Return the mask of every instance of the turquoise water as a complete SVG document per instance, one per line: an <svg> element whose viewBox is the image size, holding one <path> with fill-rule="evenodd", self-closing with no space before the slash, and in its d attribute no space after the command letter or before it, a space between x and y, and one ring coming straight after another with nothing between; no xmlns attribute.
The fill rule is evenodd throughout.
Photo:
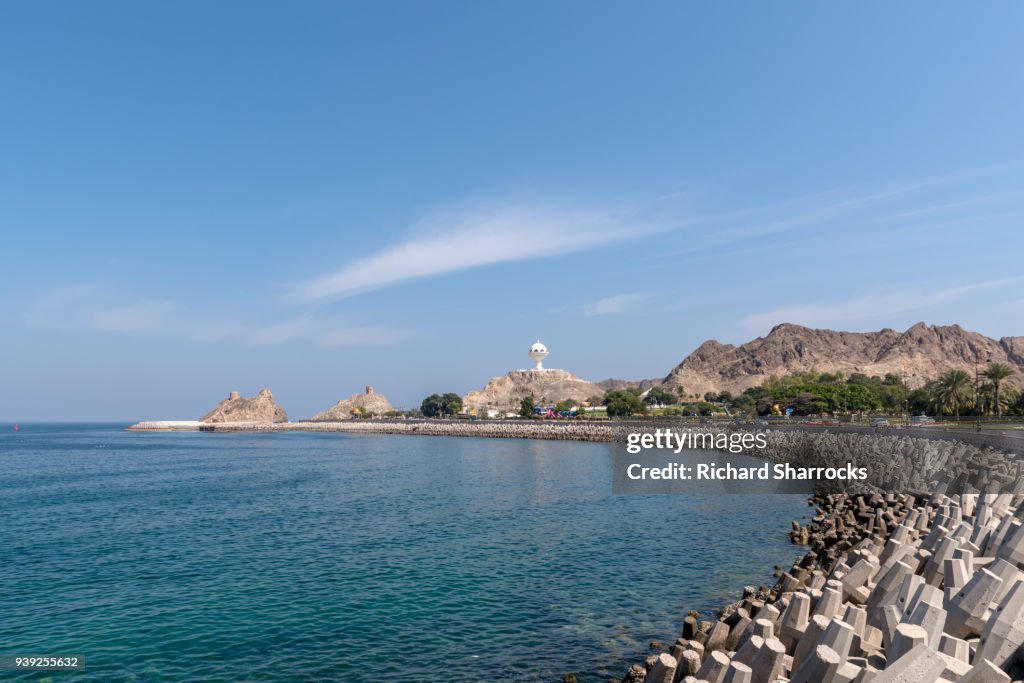
<svg viewBox="0 0 1024 683"><path fill-rule="evenodd" d="M85 654L88 671L72 673L0 673L0 678L93 681L558 681L568 672L585 681L607 681L647 655L650 639L672 642L688 608L711 611L747 584L769 583L773 565L791 562L800 552L785 539L790 521L809 512L803 496L701 497L611 494L611 448L607 445L513 440L326 434L127 433L118 425L24 425L16 435L9 425L0 427L0 653Z"/></svg>

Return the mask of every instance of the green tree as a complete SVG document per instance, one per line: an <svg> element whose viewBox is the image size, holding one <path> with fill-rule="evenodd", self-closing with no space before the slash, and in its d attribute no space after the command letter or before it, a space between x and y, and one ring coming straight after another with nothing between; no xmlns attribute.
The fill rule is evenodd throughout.
<svg viewBox="0 0 1024 683"><path fill-rule="evenodd" d="M908 393L906 401L907 402L908 412L912 414L925 412L932 403L932 399L930 391L925 388L918 388Z"/></svg>
<svg viewBox="0 0 1024 683"><path fill-rule="evenodd" d="M666 406L675 404L677 400L676 396L669 392L659 387L653 387L647 394L645 400L648 405L662 405Z"/></svg>
<svg viewBox="0 0 1024 683"><path fill-rule="evenodd" d="M997 417L1001 417L1001 413L1002 403L1000 399L1000 390L1003 382L1014 374L1013 369L1004 364L996 362L991 362L981 374L994 386L994 404Z"/></svg>
<svg viewBox="0 0 1024 683"><path fill-rule="evenodd" d="M960 407L965 405L971 395L972 383L970 376L962 370L949 370L940 377L933 387L933 401L938 411L943 412L952 411L958 420Z"/></svg>
<svg viewBox="0 0 1024 683"><path fill-rule="evenodd" d="M462 398L457 394L449 392L442 395L437 394L433 394L429 396L422 401L420 409L424 416L429 417L440 417L454 415L458 413L462 410Z"/></svg>
<svg viewBox="0 0 1024 683"><path fill-rule="evenodd" d="M826 412L829 408L829 400L810 392L801 392L790 398L786 403L786 408L792 409L794 414L803 416Z"/></svg>
<svg viewBox="0 0 1024 683"><path fill-rule="evenodd" d="M535 399L533 395L529 394L521 399L520 403L519 416L526 418L531 418L535 417L534 406L535 408Z"/></svg>
<svg viewBox="0 0 1024 683"><path fill-rule="evenodd" d="M643 414L646 410L646 404L640 400L639 395L628 389L626 390L612 390L607 392L603 401L609 417L627 417L634 414Z"/></svg>

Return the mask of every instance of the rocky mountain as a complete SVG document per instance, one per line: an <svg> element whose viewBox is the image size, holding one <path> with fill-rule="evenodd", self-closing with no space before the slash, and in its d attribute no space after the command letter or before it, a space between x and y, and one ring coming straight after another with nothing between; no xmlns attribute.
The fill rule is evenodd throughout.
<svg viewBox="0 0 1024 683"><path fill-rule="evenodd" d="M552 369L514 370L502 376L492 378L482 390L469 392L463 398L464 406L478 408L492 407L502 410L518 410L521 399L532 394L536 400L546 402L558 402L569 398L582 402L593 396L603 396L604 390L600 386L580 378L564 370Z"/></svg>
<svg viewBox="0 0 1024 683"><path fill-rule="evenodd" d="M627 380L610 378L595 383L605 391L638 388L644 391L661 384L661 379Z"/></svg>
<svg viewBox="0 0 1024 683"><path fill-rule="evenodd" d="M761 384L772 375L780 376L802 371L841 372L848 376L853 373L883 376L888 373L896 374L913 386L918 386L950 369L963 369L973 374L976 361L985 364L990 360L1007 364L1016 370L1015 382L1020 384L1024 376L1024 337L1007 337L997 340L964 329L958 325L934 326L918 323L903 332L890 329L862 333L815 329L783 322L766 335L738 346L707 340L670 372L660 383L672 391L682 385L687 396L702 395L706 392L727 390L733 393Z"/></svg>
<svg viewBox="0 0 1024 683"><path fill-rule="evenodd" d="M236 391L230 392L229 397L223 400L211 411L201 419L202 422L211 423L240 422L287 422L288 418L284 409L277 405L270 390L265 388L252 398L244 398Z"/></svg>
<svg viewBox="0 0 1024 683"><path fill-rule="evenodd" d="M374 393L373 387L367 386L364 394L354 394L347 399L342 399L331 408L312 417L309 421L335 421L353 418L353 414L362 410L375 416L379 416L395 409L384 395Z"/></svg>

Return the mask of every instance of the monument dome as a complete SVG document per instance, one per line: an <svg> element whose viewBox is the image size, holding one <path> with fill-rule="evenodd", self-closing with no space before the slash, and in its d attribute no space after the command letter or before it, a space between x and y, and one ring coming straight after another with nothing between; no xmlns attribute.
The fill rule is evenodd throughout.
<svg viewBox="0 0 1024 683"><path fill-rule="evenodd" d="M535 363L534 370L543 370L542 362L549 354L549 353L545 345L538 339L530 348L528 354Z"/></svg>

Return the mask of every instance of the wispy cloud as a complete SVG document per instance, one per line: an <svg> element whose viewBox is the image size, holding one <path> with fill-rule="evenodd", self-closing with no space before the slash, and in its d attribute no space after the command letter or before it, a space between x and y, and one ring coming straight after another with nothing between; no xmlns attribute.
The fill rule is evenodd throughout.
<svg viewBox="0 0 1024 683"><path fill-rule="evenodd" d="M852 325L869 323L885 325L892 316L917 312L924 312L937 306L961 299L978 292L1020 283L1024 277L1011 277L935 290L914 289L903 285L890 285L834 302L787 305L747 316L740 321L741 330L752 335L760 335L779 323L786 322L808 326L845 329Z"/></svg>
<svg viewBox="0 0 1024 683"><path fill-rule="evenodd" d="M649 298L650 295L646 293L625 293L604 298L596 302L583 306L584 315L591 316L612 315L624 313L634 305Z"/></svg>
<svg viewBox="0 0 1024 683"><path fill-rule="evenodd" d="M591 249L628 237L658 230L653 224L622 213L528 207L509 207L505 206L434 217L417 225L413 232L415 236L368 257L354 261L334 271L300 284L298 289L302 298L308 301L339 299L408 281L490 265L559 255Z"/></svg>
<svg viewBox="0 0 1024 683"><path fill-rule="evenodd" d="M862 236L870 231L885 232L888 240L896 230L930 229L938 219L976 219L976 215L963 216L963 210L982 206L1001 207L1007 217L1019 215L1024 194L1012 182L1015 176L1005 174L1019 165L1008 164L963 170L884 184L854 185L733 210L717 212L693 212L687 216L684 247L653 252L647 260L677 264L679 259L730 253L740 245L763 242L771 248L785 239L790 246L795 242L803 243L821 238L835 239L837 235L848 236L853 230ZM1005 185L1009 182L1011 189L992 191L990 185ZM980 180L986 181L985 189L979 189L975 183Z"/></svg>

